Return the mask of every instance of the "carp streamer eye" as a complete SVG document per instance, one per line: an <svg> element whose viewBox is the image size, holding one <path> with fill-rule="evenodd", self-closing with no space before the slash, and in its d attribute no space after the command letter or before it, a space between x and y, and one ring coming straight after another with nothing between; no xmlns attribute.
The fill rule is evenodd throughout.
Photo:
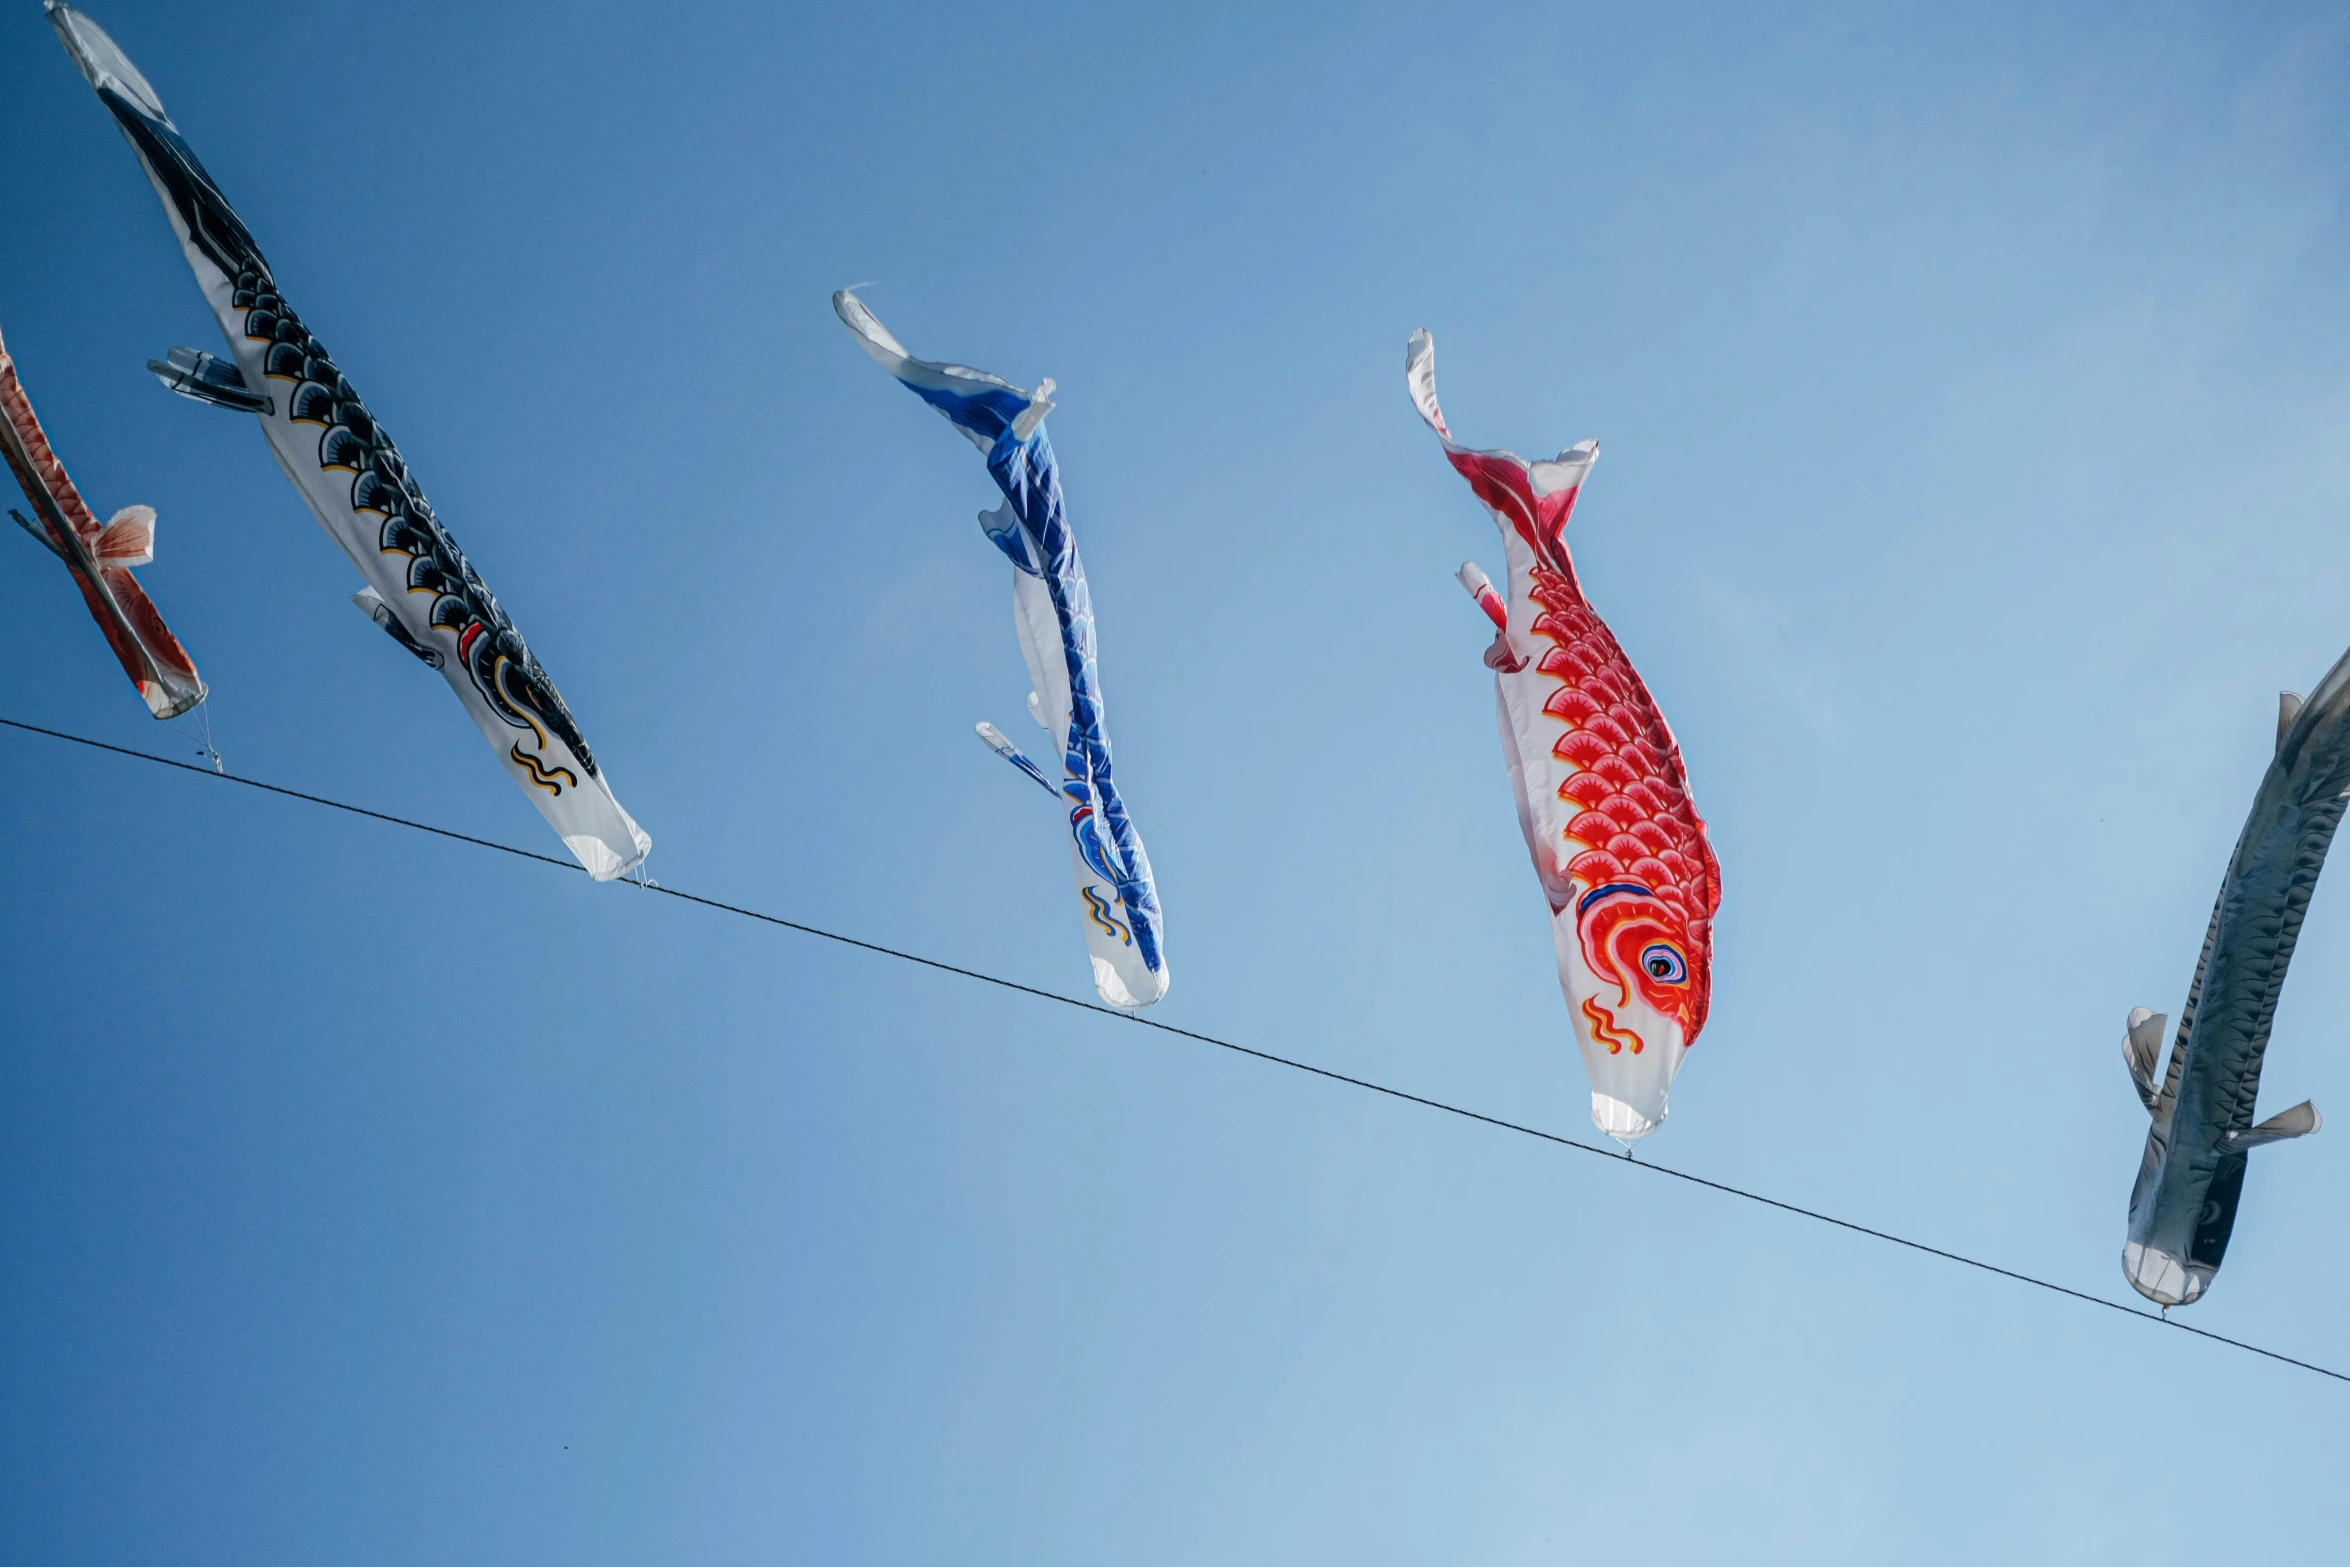
<svg viewBox="0 0 2350 1567"><path fill-rule="evenodd" d="M1669 944L1655 943L1646 948L1641 955L1640 962L1643 969L1654 981L1677 984L1686 980L1686 965L1681 953Z"/></svg>

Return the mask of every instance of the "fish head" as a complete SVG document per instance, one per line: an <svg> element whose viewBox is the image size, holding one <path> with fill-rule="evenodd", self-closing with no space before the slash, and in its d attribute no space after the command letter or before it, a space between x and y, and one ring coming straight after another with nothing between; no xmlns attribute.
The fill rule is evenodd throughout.
<svg viewBox="0 0 2350 1567"><path fill-rule="evenodd" d="M2122 1259L2125 1276L2139 1294L2163 1307L2191 1304L2205 1294L2223 1262L2237 1215L2249 1162L2245 1150L2207 1146L2224 1138L2180 1140L2179 1126L2157 1126L2151 1134L2131 1202L2129 1229ZM2190 1128L2200 1123L2190 1105L2185 1112Z"/></svg>
<svg viewBox="0 0 2350 1567"><path fill-rule="evenodd" d="M1617 882L1595 888L1578 898L1575 919L1576 942L1584 965L1598 984L1581 1008L1595 1038L1612 1056L1625 1052L1671 1062L1696 1039L1704 1024L1710 1000L1710 941L1703 925L1694 930L1688 914L1671 898L1639 882Z"/></svg>

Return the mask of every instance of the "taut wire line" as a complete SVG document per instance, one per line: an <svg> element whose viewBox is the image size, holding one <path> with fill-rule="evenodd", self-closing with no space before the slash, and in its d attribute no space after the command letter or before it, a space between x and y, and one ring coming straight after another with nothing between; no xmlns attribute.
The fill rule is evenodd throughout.
<svg viewBox="0 0 2350 1567"><path fill-rule="evenodd" d="M2234 1348L2341 1382L2350 1382L2350 1375L2071 1287L1735 1186L1652 1162L1627 1159L1597 1145L1281 1055L965 967L649 881L625 882L642 890L1171 1035L1549 1144L1603 1158L1615 1167L1635 1169L1747 1201ZM552 856L309 793L0 716L0 725L216 780L231 783L584 874L576 860Z"/></svg>

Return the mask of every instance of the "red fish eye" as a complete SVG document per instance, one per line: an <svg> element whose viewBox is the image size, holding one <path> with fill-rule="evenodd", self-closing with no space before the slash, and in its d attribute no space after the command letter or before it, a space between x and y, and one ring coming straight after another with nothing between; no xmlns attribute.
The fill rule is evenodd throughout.
<svg viewBox="0 0 2350 1567"><path fill-rule="evenodd" d="M1650 945L1641 953L1641 966L1651 978L1664 983L1682 983L1686 978L1686 964L1681 954L1668 943L1659 942Z"/></svg>

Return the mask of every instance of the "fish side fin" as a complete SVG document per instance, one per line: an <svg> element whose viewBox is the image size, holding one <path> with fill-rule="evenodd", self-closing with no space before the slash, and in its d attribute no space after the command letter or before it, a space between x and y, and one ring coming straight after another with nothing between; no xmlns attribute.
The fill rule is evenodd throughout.
<svg viewBox="0 0 2350 1567"><path fill-rule="evenodd" d="M399 644L413 654L429 667L437 669L444 667L444 655L437 649L418 642L374 588L369 585L352 596L352 603L370 618Z"/></svg>
<svg viewBox="0 0 2350 1567"><path fill-rule="evenodd" d="M1050 733L1053 727L1045 714L1040 695L1033 690L1028 694L1026 704L1030 714L1039 727Z"/></svg>
<svg viewBox="0 0 2350 1567"><path fill-rule="evenodd" d="M236 365L190 347L178 346L171 349L165 361L147 360L147 368L170 390L187 398L236 411L267 415L274 413L274 398L250 390Z"/></svg>
<svg viewBox="0 0 2350 1567"><path fill-rule="evenodd" d="M2230 1133L2226 1141L2231 1149L2246 1150L2304 1136L2322 1129L2322 1117L2312 1102L2304 1101L2242 1132Z"/></svg>
<svg viewBox="0 0 2350 1567"><path fill-rule="evenodd" d="M1530 659L1518 652L1510 641L1507 628L1508 616L1507 606L1481 568L1472 562L1464 562L1455 574L1456 578L1496 628L1495 639L1483 656L1484 665L1498 672L1514 673L1526 667Z"/></svg>
<svg viewBox="0 0 2350 1567"><path fill-rule="evenodd" d="M988 539L1009 559L1016 569L1030 576L1041 576L1038 563L1011 502L1007 501L993 511L983 511L978 514L978 519Z"/></svg>
<svg viewBox="0 0 2350 1567"><path fill-rule="evenodd" d="M98 567L122 569L146 565L153 561L156 514L151 507L135 505L118 510L91 542L91 553Z"/></svg>
<svg viewBox="0 0 2350 1567"><path fill-rule="evenodd" d="M1059 798L1059 792L1037 764L1020 751L991 723L982 720L975 727L975 733L988 748L1032 779L1050 795Z"/></svg>
<svg viewBox="0 0 2350 1567"><path fill-rule="evenodd" d="M1056 389L1056 382L1049 376L1040 381L1026 408L1014 420L1010 432L1014 440L1026 442L1056 405L1051 400L1051 395Z"/></svg>
<svg viewBox="0 0 2350 1567"><path fill-rule="evenodd" d="M1498 630L1507 630L1507 608L1484 571L1473 562L1464 562L1456 571L1456 578Z"/></svg>
<svg viewBox="0 0 2350 1567"><path fill-rule="evenodd" d="M2123 1048L2125 1062L2138 1095L2150 1115L2160 1115L2160 1089L2155 1081L2168 1017L2139 1006L2132 1010L2128 1017Z"/></svg>
<svg viewBox="0 0 2350 1567"><path fill-rule="evenodd" d="M49 533L46 528L11 507L8 514L33 538L70 567L73 563L70 555Z"/></svg>
<svg viewBox="0 0 2350 1567"><path fill-rule="evenodd" d="M2281 750L2287 735L2304 704L2304 697L2297 693L2286 691L2280 693L2276 737L2277 750Z"/></svg>

